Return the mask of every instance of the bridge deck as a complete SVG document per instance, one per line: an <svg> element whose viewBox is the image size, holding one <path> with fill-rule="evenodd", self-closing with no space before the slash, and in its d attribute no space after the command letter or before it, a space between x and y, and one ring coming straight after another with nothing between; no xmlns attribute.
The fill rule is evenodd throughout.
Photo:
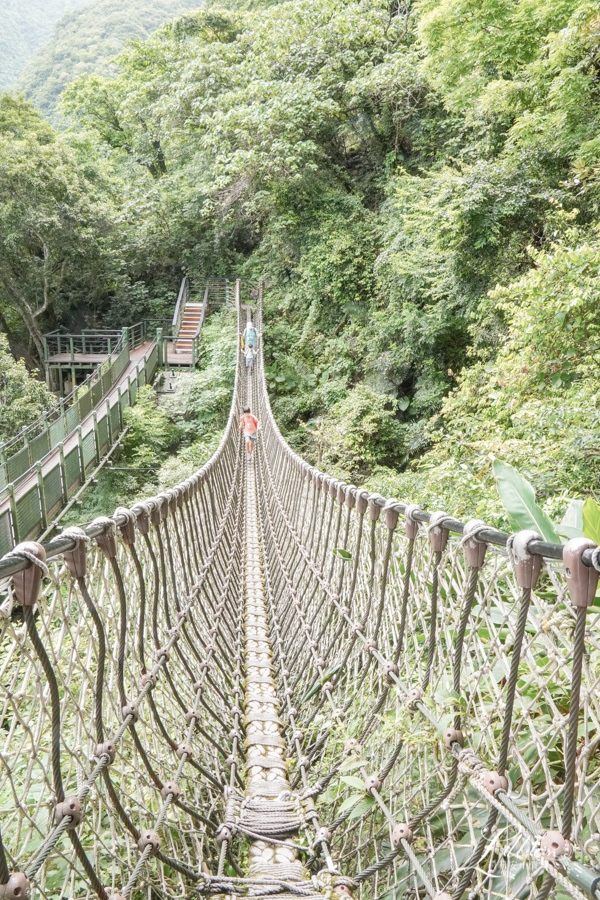
<svg viewBox="0 0 600 900"><path fill-rule="evenodd" d="M299 818L300 800L290 789L285 760L288 753L282 734L277 710L279 704L271 659L272 652L263 584L261 537L259 533L254 458L246 459L245 492L245 602L246 731L248 747L246 758L246 801L245 814L254 833L272 839L273 835L289 837L277 846L264 840L255 839L250 847L248 877L260 879L266 876L294 882L307 880L308 874L298 857L292 840L303 817Z"/></svg>

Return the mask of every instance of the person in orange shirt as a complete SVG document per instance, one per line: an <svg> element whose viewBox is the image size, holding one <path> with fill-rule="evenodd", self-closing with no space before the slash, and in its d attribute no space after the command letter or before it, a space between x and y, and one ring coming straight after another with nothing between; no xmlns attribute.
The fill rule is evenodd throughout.
<svg viewBox="0 0 600 900"><path fill-rule="evenodd" d="M238 431L243 431L248 455L252 455L257 437L257 433L259 426L259 421L251 412L249 407L244 407Z"/></svg>

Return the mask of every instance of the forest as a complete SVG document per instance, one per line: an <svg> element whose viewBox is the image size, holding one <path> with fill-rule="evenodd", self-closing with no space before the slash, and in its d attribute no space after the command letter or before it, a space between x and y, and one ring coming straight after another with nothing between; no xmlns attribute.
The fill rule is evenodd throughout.
<svg viewBox="0 0 600 900"><path fill-rule="evenodd" d="M59 21L50 40L34 54L16 85L44 115L57 124L63 125L57 110L58 101L66 84L85 73L116 74L118 67L112 63L129 40L147 37L161 24L181 12L189 5L179 0L96 0L93 4L72 12Z"/></svg>
<svg viewBox="0 0 600 900"><path fill-rule="evenodd" d="M6 89L16 82L32 55L48 40L57 21L66 13L94 0L29 0L26 4L19 0L0 0L0 12L2 16L2 28L0 32L0 89Z"/></svg>
<svg viewBox="0 0 600 900"><path fill-rule="evenodd" d="M39 366L41 333L49 328L128 324L143 316L166 314L184 270L199 282L208 274L267 279L265 345L274 412L289 442L307 458L349 482L423 505L506 525L492 475L495 458L511 464L534 485L540 505L558 523L572 498L585 499L597 490L600 461L600 401L598 386L600 247L600 16L597 3L575 0L297 0L278 3L222 4L177 16L150 37L129 42L109 70L84 74L67 84L58 108L66 126L58 132L31 103L15 92L0 95L0 321L15 354ZM87 10L70 16L62 39L42 53L45 60L79 45L69 29L86 20ZM59 90L39 61L37 103L49 111Z"/></svg>

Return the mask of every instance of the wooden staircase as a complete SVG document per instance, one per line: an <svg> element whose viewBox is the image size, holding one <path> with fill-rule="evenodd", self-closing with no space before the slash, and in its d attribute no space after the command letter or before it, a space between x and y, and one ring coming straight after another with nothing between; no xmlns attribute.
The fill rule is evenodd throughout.
<svg viewBox="0 0 600 900"><path fill-rule="evenodd" d="M177 336L175 349L177 353L182 352L187 353L191 353L193 340L197 333L202 322L203 316L203 302L188 302L185 307L182 319L180 330Z"/></svg>

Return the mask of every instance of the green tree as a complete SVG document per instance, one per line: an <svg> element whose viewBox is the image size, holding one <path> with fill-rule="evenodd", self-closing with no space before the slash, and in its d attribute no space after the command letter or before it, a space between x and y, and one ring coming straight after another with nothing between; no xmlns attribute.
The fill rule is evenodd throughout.
<svg viewBox="0 0 600 900"><path fill-rule="evenodd" d="M12 439L23 428L33 423L47 410L56 405L56 398L46 387L45 383L29 372L23 360L16 360L11 352L7 336L0 332L0 444Z"/></svg>
<svg viewBox="0 0 600 900"><path fill-rule="evenodd" d="M87 275L91 278L98 251L97 233L101 227L98 211L90 201L86 179L66 145L25 101L8 95L0 95L0 232L3 237L0 247L0 284L3 302L8 307L5 318L20 318L25 325L39 359L43 358L43 323L50 321L74 284Z"/></svg>

